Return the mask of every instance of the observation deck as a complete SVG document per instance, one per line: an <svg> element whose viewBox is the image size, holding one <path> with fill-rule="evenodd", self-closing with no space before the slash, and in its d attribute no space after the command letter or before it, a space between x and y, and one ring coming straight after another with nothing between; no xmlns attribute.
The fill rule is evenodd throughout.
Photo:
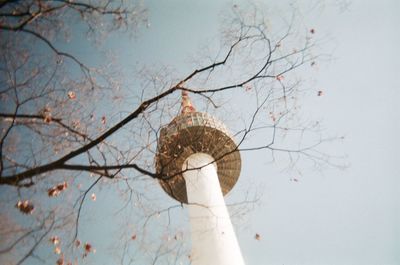
<svg viewBox="0 0 400 265"><path fill-rule="evenodd" d="M186 183L182 175L182 167L185 160L191 155L195 153L206 153L214 158L220 184L223 195L226 195L233 187L236 183L239 177L241 168L241 159L237 146L232 137L223 123L206 113L196 112L188 101L187 94L182 93L183 101L182 113L176 117L166 126L161 129L158 144L158 152L156 156L156 172L161 175L160 183L165 192L175 199L183 203L187 203Z"/></svg>

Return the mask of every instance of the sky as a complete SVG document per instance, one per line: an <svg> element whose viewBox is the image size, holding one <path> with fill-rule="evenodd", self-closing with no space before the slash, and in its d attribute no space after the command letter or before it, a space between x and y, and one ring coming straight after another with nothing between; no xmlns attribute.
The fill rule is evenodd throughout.
<svg viewBox="0 0 400 265"><path fill-rule="evenodd" d="M327 32L331 37L334 45L333 60L319 70L316 85L322 87L325 94L321 101L306 106L307 110L322 117L325 126L328 130L345 136L345 140L340 144L331 145L330 151L339 151L347 154L348 168L344 170L327 169L322 171L307 172L295 183L287 180L292 176L278 173L265 177L266 190L262 199L263 203L252 215L250 228L263 234L263 241L258 245L251 244L251 238L244 238L242 247L249 264L261 264L259 260L265 260L265 264L398 264L400 260L400 206L399 202L400 180L399 157L396 152L400 142L396 136L400 133L398 118L400 110L396 101L400 94L398 89L400 81L396 73L400 70L399 53L396 48L400 38L400 34L396 29L399 19L395 12L400 7L397 1L352 1L345 11L340 12L334 7L326 7L322 14L306 19L320 32Z"/></svg>
<svg viewBox="0 0 400 265"><path fill-rule="evenodd" d="M345 140L340 144L336 144L329 147L334 152L339 150L347 155L348 167L344 170L330 169L304 173L298 182L289 182L290 174L278 173L265 177L266 190L262 199L262 206L252 213L250 228L263 234L263 241L258 245L251 244L251 238L245 238L241 246L249 264L261 264L259 260L265 260L265 264L398 264L400 260L400 206L399 199L400 183L399 179L400 173L399 158L396 152L400 142L396 136L400 133L398 118L400 110L396 101L400 93L398 89L400 81L396 73L400 70L399 53L396 48L400 38L400 33L395 29L400 20L395 11L399 9L398 1L352 1L343 12L332 6L324 8L323 13L307 19L319 32L325 32L330 35L334 46L333 59L319 70L316 85L322 88L325 94L321 101L305 106L307 110L322 117L325 127L330 131L345 136Z"/></svg>
<svg viewBox="0 0 400 265"><path fill-rule="evenodd" d="M399 157L396 152L400 145L400 124L398 120L400 107L396 100L400 97L399 86L400 54L397 47L400 40L400 33L397 29L400 19L397 13L400 8L399 1L319 1L299 1L294 5L299 8L304 24L315 29L318 34L324 34L333 58L322 64L312 76L305 69L304 76L313 79L314 85L324 91L324 96L302 106L304 114L322 119L326 131L333 135L346 136L342 142L333 143L325 149L329 153L345 155L348 167L344 170L328 167L321 170L306 169L300 173L283 170L281 166L266 163L264 155L259 153L246 153L243 157L243 168L239 182L226 201L235 201L235 192L240 193L247 190L261 194L260 200L247 215L244 222L239 221L236 229L246 264L331 264L335 265L358 264L374 264L391 265L400 263L400 172ZM187 1L150 2L149 9L151 28L140 37L139 43L146 46L139 56L152 64L160 60L179 69L185 69L187 57L217 32L220 13L231 3ZM286 1L266 1L260 5L270 10L285 11L291 8ZM253 240L256 232L262 236L260 241ZM297 177L297 182L290 180Z"/></svg>
<svg viewBox="0 0 400 265"><path fill-rule="evenodd" d="M272 1L255 1L259 9L269 15L273 25L278 16L289 16L294 8L302 27L315 29L316 34L323 40L321 49L329 53L330 60L321 61L316 69L305 68L296 74L305 80L305 85L323 91L323 96L307 98L301 105L301 113L305 118L321 120L325 132L328 136L343 137L343 141L336 141L324 146L324 152L344 157L345 168L332 167L314 168L302 161L294 170L287 170L287 165L278 161L270 164L270 158L263 152L242 152L242 171L238 183L226 198L228 205L242 202L245 193L258 202L248 204L244 215L232 217L246 265L314 265L391 265L400 264L400 160L397 152L400 145L400 124L399 120L400 106L397 101L400 97L400 55L398 48L400 42L399 17L400 4L397 0L371 1L328 0L324 1ZM245 6L248 1L209 1L181 0L161 1L151 0L144 3L148 11L148 27L141 28L134 39L121 35L117 38L107 39L105 44L119 59L120 66L128 84L136 82L129 77L141 65L157 68L163 65L170 67L175 74L184 76L193 70L193 59L205 45L216 47L224 12L234 5ZM97 202L86 202L81 223L82 238L95 238L97 253L86 260L87 264L118 264L119 260L105 249L109 242L118 241L121 230L120 223L114 220L115 213L124 202L115 187L96 189ZM72 42L70 49L78 56L89 62L99 60L89 46ZM172 211L169 217L175 226L187 226L187 209ZM153 184L148 192L155 193L163 202L174 203L160 188ZM233 103L221 113L214 113L231 126L237 118L224 116L230 108L241 107ZM242 99L232 97L232 103ZM154 223L149 229L159 229ZM256 233L260 235L260 241L254 238ZM261 141L258 135L252 141ZM134 215L127 210L126 216ZM128 229L138 229L133 226Z"/></svg>

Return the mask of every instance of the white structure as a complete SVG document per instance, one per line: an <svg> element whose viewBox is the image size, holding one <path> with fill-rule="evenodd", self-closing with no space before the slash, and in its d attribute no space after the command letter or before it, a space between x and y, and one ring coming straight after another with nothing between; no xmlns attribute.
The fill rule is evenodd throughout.
<svg viewBox="0 0 400 265"><path fill-rule="evenodd" d="M186 184L192 234L192 250L191 259L193 265L217 264L222 265L240 265L244 264L240 249L236 238L222 194L217 174L216 166L213 159L210 155L202 153L195 153L187 158L183 166L184 173L183 174Z"/></svg>
<svg viewBox="0 0 400 265"><path fill-rule="evenodd" d="M164 177L160 182L163 188L170 196L179 201L188 204L192 235L192 247L191 260L193 265L244 265L243 259L224 200L223 195L230 191L239 177L241 165L240 154L236 149L236 145L223 124L204 113L195 112L186 93L182 92L182 112L171 123L161 130L158 146L158 153L156 157L157 172Z"/></svg>

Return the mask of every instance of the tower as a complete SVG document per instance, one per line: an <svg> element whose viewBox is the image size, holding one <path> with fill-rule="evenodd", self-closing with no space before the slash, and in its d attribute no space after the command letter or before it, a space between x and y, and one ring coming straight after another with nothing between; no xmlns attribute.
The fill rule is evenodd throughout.
<svg viewBox="0 0 400 265"><path fill-rule="evenodd" d="M191 258L193 265L244 265L243 259L223 197L232 189L239 177L241 166L240 154L234 141L223 123L206 113L197 112L191 103L186 91L183 91L181 113L177 116L166 126L161 129L158 144L158 152L156 156L156 172L161 175L160 183L165 192L173 198L188 205L191 228L192 247Z"/></svg>

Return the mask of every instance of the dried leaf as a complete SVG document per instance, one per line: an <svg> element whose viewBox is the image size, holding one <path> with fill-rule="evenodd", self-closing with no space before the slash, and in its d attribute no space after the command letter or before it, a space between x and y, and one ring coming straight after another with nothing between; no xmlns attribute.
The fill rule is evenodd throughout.
<svg viewBox="0 0 400 265"><path fill-rule="evenodd" d="M89 243L85 243L83 247L86 253L87 252L91 252L92 249L92 245Z"/></svg>
<svg viewBox="0 0 400 265"><path fill-rule="evenodd" d="M51 114L49 113L45 115L44 118L43 117L45 123L50 123L52 120Z"/></svg>
<svg viewBox="0 0 400 265"><path fill-rule="evenodd" d="M68 187L68 186L67 182L63 181L65 182L58 184L55 186L49 189L48 190L48 196L51 197L55 197L57 196Z"/></svg>
<svg viewBox="0 0 400 265"><path fill-rule="evenodd" d="M90 252L95 253L96 253L96 249L94 249L90 243L85 243L83 246L85 253L84 252L83 257L86 257Z"/></svg>
<svg viewBox="0 0 400 265"><path fill-rule="evenodd" d="M76 93L72 91L69 91L68 94L68 98L74 100L72 99L76 99Z"/></svg>
<svg viewBox="0 0 400 265"><path fill-rule="evenodd" d="M22 213L27 214L32 214L34 210L34 206L29 200L26 200L22 201L18 201L15 207L19 209Z"/></svg>
<svg viewBox="0 0 400 265"><path fill-rule="evenodd" d="M58 196L60 192L56 189L54 188L52 188L48 190L48 196L50 197L54 197Z"/></svg>
<svg viewBox="0 0 400 265"><path fill-rule="evenodd" d="M58 255L62 254L61 253L61 249L58 245L56 248L55 246L54 253L56 253Z"/></svg>
<svg viewBox="0 0 400 265"><path fill-rule="evenodd" d="M60 240L58 236L52 236L50 239L50 243L51 241L54 245L58 245L60 242Z"/></svg>

